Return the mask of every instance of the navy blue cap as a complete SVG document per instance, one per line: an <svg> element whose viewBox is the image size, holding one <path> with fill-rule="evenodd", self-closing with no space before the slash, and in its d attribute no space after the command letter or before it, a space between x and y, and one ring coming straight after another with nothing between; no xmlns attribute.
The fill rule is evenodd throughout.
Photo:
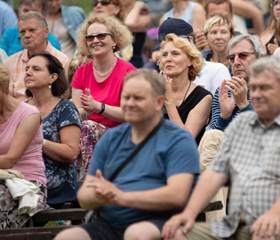
<svg viewBox="0 0 280 240"><path fill-rule="evenodd" d="M173 33L177 35L183 37L181 36L187 37L191 32L192 34L193 30L192 26L185 21L181 19L175 18L167 18L160 26L158 32L158 36L159 42L153 50L154 51L160 49L160 45L163 40L165 40L165 36L168 34Z"/></svg>

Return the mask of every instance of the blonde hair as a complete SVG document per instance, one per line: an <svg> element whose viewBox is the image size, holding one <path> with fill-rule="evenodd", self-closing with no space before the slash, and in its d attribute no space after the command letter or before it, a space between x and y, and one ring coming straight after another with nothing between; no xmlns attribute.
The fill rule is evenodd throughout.
<svg viewBox="0 0 280 240"><path fill-rule="evenodd" d="M116 45L114 50L112 51L116 52L126 47L132 43L133 37L131 33L127 27L121 23L121 21L116 18L117 17L106 15L108 14L102 13L98 13L100 14L91 14L84 22L78 30L77 33L79 45L80 48L84 49L88 49L87 42L86 43L85 35L87 35L87 30L91 24L96 23L104 24L108 29L108 31L112 34L112 38L116 41Z"/></svg>
<svg viewBox="0 0 280 240"><path fill-rule="evenodd" d="M234 36L234 26L232 21L228 16L227 14L222 14L224 15L216 15L212 17L207 20L204 26L204 31L205 35L207 35L211 29L215 24L223 25L227 24L228 25L231 36Z"/></svg>
<svg viewBox="0 0 280 240"><path fill-rule="evenodd" d="M182 50L190 59L192 65L190 66L188 74L189 80L193 81L199 74L203 66L204 62L201 52L197 49L195 45L188 40L189 39L179 37L174 34L169 34L167 35L166 35L165 39L166 40L161 43L161 48L165 48L163 47L169 42L173 42L175 47L176 47ZM161 60L161 56L159 62L159 67L162 71L163 68Z"/></svg>
<svg viewBox="0 0 280 240"><path fill-rule="evenodd" d="M2 64L0 62L0 89L7 94L9 93L10 74L10 73L7 67L6 67Z"/></svg>

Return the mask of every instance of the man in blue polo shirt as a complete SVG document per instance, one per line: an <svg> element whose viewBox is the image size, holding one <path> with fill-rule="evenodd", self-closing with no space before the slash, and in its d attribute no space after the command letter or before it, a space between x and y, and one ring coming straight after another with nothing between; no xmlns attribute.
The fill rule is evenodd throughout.
<svg viewBox="0 0 280 240"><path fill-rule="evenodd" d="M154 239L161 239L160 231L165 221L172 213L180 211L187 202L199 171L199 161L196 143L190 133L174 124L168 120L164 120L161 113L165 97L165 80L152 70L140 69L129 74L124 81L123 91L121 95L121 106L126 123L107 131L97 144L95 148L87 176L78 194L78 199L82 207L86 209L98 209L99 216L94 222L64 231L56 237L56 240L67 239L93 240L106 239L115 240L140 238L145 240ZM107 180L113 176L115 171L146 138L156 127L160 127L155 133L111 182Z"/></svg>

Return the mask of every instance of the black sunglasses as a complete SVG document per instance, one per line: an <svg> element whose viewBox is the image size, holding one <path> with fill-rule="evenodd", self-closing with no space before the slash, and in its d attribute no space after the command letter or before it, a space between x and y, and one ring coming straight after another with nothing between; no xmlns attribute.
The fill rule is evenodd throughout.
<svg viewBox="0 0 280 240"><path fill-rule="evenodd" d="M247 57L252 54L256 54L255 52L251 53L247 52L241 52L241 53L229 55L227 58L228 59L230 63L234 63L234 62L236 55L237 55L240 60L246 60Z"/></svg>
<svg viewBox="0 0 280 240"><path fill-rule="evenodd" d="M93 6L96 7L99 3L104 6L106 6L110 4L111 4L111 0L104 0L100 1L93 1Z"/></svg>
<svg viewBox="0 0 280 240"><path fill-rule="evenodd" d="M112 35L111 33L100 33L98 34L90 35L86 35L85 37L87 42L91 42L93 41L95 37L99 40L104 40L107 35L113 36Z"/></svg>

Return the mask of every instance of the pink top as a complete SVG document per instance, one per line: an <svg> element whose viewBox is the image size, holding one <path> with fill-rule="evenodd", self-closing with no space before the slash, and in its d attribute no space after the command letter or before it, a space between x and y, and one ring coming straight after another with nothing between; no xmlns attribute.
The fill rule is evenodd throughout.
<svg viewBox="0 0 280 240"><path fill-rule="evenodd" d="M46 185L45 168L44 162L42 156L42 143L43 139L42 126L41 124L29 146L13 168L14 169L20 171L24 175L26 180L35 180L42 183L42 184ZM22 120L29 116L33 114L39 114L39 111L35 107L28 104L22 101L20 104L8 120L4 123L0 125L0 155L8 154L7 153L16 131Z"/></svg>
<svg viewBox="0 0 280 240"><path fill-rule="evenodd" d="M89 63L82 66L77 69L74 75L71 85L74 88L82 90L85 94L85 88L90 89L93 97L96 101L101 102L113 106L120 106L120 95L122 91L123 83L124 78L126 74L136 69L132 64L124 61L120 59L118 59L115 67L112 72L105 80L100 83L97 82L93 73L92 62ZM119 125L120 123L107 118L94 112L90 115L89 119L102 124L110 128Z"/></svg>

